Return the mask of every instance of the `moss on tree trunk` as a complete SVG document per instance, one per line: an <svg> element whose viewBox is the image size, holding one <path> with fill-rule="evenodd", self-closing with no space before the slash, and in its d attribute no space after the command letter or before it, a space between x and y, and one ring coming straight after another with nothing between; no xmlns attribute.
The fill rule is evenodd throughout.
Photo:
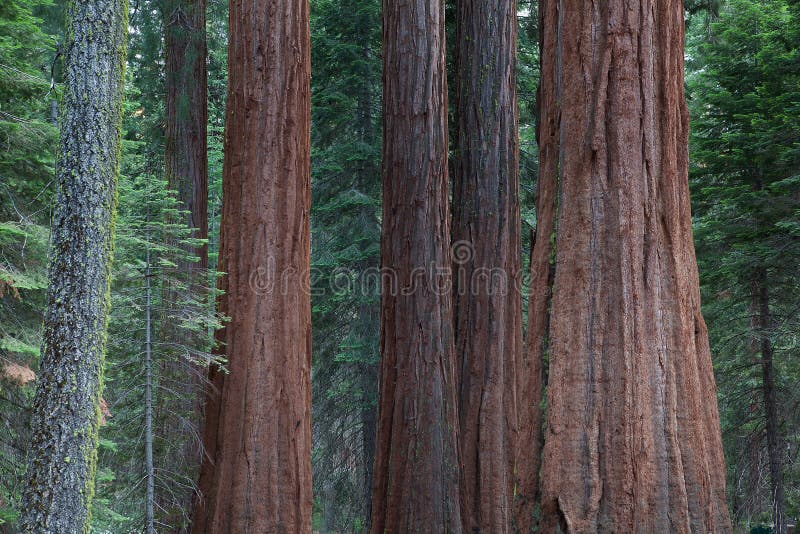
<svg viewBox="0 0 800 534"><path fill-rule="evenodd" d="M23 494L20 529L28 534L88 532L88 512L94 490L94 476L106 330L109 306L108 299L115 215L127 26L127 3L123 0L76 0L68 3L64 93L61 122L61 144L57 175L58 191L52 230L52 255L50 267L50 284L37 389L31 422L32 432L28 478Z"/></svg>

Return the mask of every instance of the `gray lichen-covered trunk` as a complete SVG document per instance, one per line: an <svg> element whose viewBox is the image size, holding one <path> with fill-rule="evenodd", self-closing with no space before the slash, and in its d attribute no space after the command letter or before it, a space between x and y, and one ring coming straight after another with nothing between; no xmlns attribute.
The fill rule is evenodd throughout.
<svg viewBox="0 0 800 534"><path fill-rule="evenodd" d="M60 159L57 172L58 190L53 226L49 292L38 386L33 408L29 471L23 495L20 528L25 533L75 533L88 531L88 511L93 493L104 350L108 312L108 297L116 197L127 22L126 0L76 0L67 4L67 36L65 70L65 92L62 104Z"/></svg>

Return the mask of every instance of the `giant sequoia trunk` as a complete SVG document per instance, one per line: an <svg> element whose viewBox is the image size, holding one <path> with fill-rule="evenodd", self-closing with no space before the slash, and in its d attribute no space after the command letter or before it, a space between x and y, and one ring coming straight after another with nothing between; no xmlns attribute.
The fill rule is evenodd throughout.
<svg viewBox="0 0 800 534"><path fill-rule="evenodd" d="M193 532L214 534L256 532L311 532L311 478L310 299L307 285L309 272L310 148L310 48L308 4L306 0L246 1L233 0L230 7L229 88L227 105L220 268L227 273L223 286L227 291L220 311L230 317L222 335L227 352L229 375L214 371L206 409L205 443L207 452L201 468L201 497L195 509Z"/></svg>
<svg viewBox="0 0 800 534"><path fill-rule="evenodd" d="M166 0L164 6L165 57L166 89L165 169L169 187L177 192L182 206L187 212L187 225L196 230L192 237L204 239L208 236L207 204L207 142L206 63L205 0ZM205 269L207 265L207 247L203 246L194 251L200 262L193 264L196 268Z"/></svg>
<svg viewBox="0 0 800 534"><path fill-rule="evenodd" d="M701 315L696 261L693 248L687 173L688 117L683 96L683 6L676 0L593 3L545 0L541 5L543 41L540 105L541 172L538 204L540 208L533 265L534 285L552 278L552 286L532 293L530 346L536 355L549 357L546 435L542 462L541 529L545 532L729 532L731 528L725 504L725 473L713 375L705 324Z"/></svg>
<svg viewBox="0 0 800 534"><path fill-rule="evenodd" d="M384 0L383 193L382 266L387 275L383 278L379 410L375 465L373 477L372 532L461 532L459 505L454 357L448 249L450 240L448 196L444 2L429 0L407 2Z"/></svg>
<svg viewBox="0 0 800 534"><path fill-rule="evenodd" d="M520 227L515 72L516 40L516 1L500 2L492 0L458 0L457 6L457 152L453 190L454 312L455 348L459 359L459 414L462 511L465 531L509 532L514 491L514 454L517 428L516 397L516 373L522 350L521 300L517 285L520 268Z"/></svg>
<svg viewBox="0 0 800 534"><path fill-rule="evenodd" d="M123 0L76 0L67 4L67 41L65 49L65 91L62 104L61 143L57 174L58 188L52 230L52 257L49 271L50 283L37 390L31 421L30 463L21 506L20 530L28 534L88 532L87 515L93 494L107 319L119 155L127 23L127 3Z"/></svg>
<svg viewBox="0 0 800 534"><path fill-rule="evenodd" d="M208 238L207 206L206 73L205 0L166 0L162 6L165 38L166 87L165 170L169 187L176 192L182 208L186 210L186 218L180 222L194 229L193 237L199 239ZM157 395L161 432L165 449L159 455L168 473L192 477L196 476L200 461L199 448L194 438L200 423L201 405L199 401L202 383L199 365L179 354L173 354L163 364L159 377L161 395ZM185 516L191 508L193 492L189 484L159 484L156 495L156 508L162 531L183 532L187 523ZM184 346L195 348L203 342L201 336L186 340L186 334L175 327L176 303L179 299L171 287L164 296L167 316L164 325L164 336L168 346ZM208 263L207 246L203 245L186 252L197 257L197 262L182 261L179 266L189 284L190 291L201 292L208 282L198 278L205 275ZM197 301L204 302L204 295L196 295Z"/></svg>

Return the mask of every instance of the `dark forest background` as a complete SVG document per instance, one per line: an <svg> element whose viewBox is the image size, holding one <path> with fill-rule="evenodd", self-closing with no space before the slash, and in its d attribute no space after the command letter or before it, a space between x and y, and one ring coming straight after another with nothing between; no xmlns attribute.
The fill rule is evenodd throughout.
<svg viewBox="0 0 800 534"><path fill-rule="evenodd" d="M775 483L769 463L779 463L789 518L800 518L800 123L800 5L790 0L693 0L687 7L687 95L692 118L690 175L695 235L703 298L717 380L727 471L728 500L734 523L748 531L770 522ZM375 434L379 317L379 293L352 281L379 263L381 192L381 0L311 0L312 64L312 167L313 459L315 529L324 532L361 531L366 520ZM190 518L174 510L193 490L196 478L192 465L175 462L176 450L201 447L191 406L176 414L181 387L173 362L208 355L217 321L212 308L193 299L179 266L191 261L191 230L180 223L182 207L167 189L164 168L165 80L163 7L159 0L132 0L112 301L93 523L94 532L141 532L145 500L144 363L145 312L151 313L156 340L186 338L188 344L154 343L153 456L160 527L178 529ZM29 408L34 393L47 281L47 259L53 194L64 13L60 2L45 0L3 0L0 10L0 424L0 521L12 532L25 473ZM224 0L207 1L208 80L209 250L208 289L215 286L227 64L227 6ZM538 78L537 3L519 4L518 77L523 258L529 254L531 230L536 226L533 196L537 175L534 108ZM145 272L155 271L153 299L145 301Z"/></svg>

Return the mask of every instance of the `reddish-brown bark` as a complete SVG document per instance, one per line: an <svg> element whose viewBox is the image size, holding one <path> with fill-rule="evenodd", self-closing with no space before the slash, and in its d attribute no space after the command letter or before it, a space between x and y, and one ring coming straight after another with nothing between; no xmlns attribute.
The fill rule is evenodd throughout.
<svg viewBox="0 0 800 534"><path fill-rule="evenodd" d="M212 504L216 502L215 466L224 436L220 435L221 407L221 394L224 388L226 373L213 363L209 369L205 392L202 431L202 443L203 447L197 489L193 505L191 533L196 534L209 534L209 516ZM227 294L228 288L227 277L223 275L218 280L219 297L217 297L216 308L220 315L227 317L229 308ZM215 331L215 341L214 354L225 356L226 327ZM220 228L220 242L217 270L226 273L225 256L226 258L224 228Z"/></svg>
<svg viewBox="0 0 800 534"><path fill-rule="evenodd" d="M423 532L461 532L459 504L456 396L452 323L452 309L448 252L450 241L448 196L444 2L430 0L384 1L383 193L382 266L394 274L397 284L386 277L383 282L379 408L373 488L371 532L376 533Z"/></svg>
<svg viewBox="0 0 800 534"><path fill-rule="evenodd" d="M206 77L205 0L167 0L164 5L166 94L165 107L166 120L165 137L165 168L169 187L178 192L178 197L189 218L187 226L197 229L193 236L204 240L208 234L207 205L207 128ZM207 247L203 246L194 251L200 261L194 265L200 269L205 269L208 261Z"/></svg>
<svg viewBox="0 0 800 534"><path fill-rule="evenodd" d="M549 354L549 329L554 271L554 262L557 195L557 182L554 178L558 172L558 147L557 122L553 113L543 118L539 110L536 134L540 163L535 202L537 223L533 238L530 261L531 272L527 330L519 375L517 379L519 439L516 451L516 482L514 524L518 532L527 533L534 531L536 509L539 502L539 479L542 449L544 444L542 403L545 389L545 364ZM557 2L544 2L539 4L540 50L555 50L557 32L543 29L544 19L556 20ZM556 59L553 53L541 54L540 69L542 81L555 79ZM541 82L537 97L537 109L556 109L555 95L553 91L541 91Z"/></svg>
<svg viewBox="0 0 800 534"><path fill-rule="evenodd" d="M208 236L207 199L207 139L205 0L166 0L163 5L166 98L165 103L165 172L169 187L176 192L182 208L188 213L182 223L195 230L193 237L205 240ZM196 476L201 457L194 437L200 423L202 382L199 366L178 354L162 362L159 378L162 394L157 396L162 440L166 447L160 455L167 472ZM191 507L194 492L189 485L161 484L156 487L155 501L159 524L164 532L185 532L188 524L185 518ZM196 347L202 340L186 340L186 334L172 327L175 322L170 316L176 313L174 308L179 296L169 287L165 293L166 309L164 336L168 344ZM194 278L204 276L208 265L207 245L186 251L198 257L198 262L181 261L179 267L187 276L187 281L195 281L192 291L200 292L207 281Z"/></svg>
<svg viewBox="0 0 800 534"><path fill-rule="evenodd" d="M232 0L230 7L229 86L227 109L221 233L221 269L227 273L221 311L230 317L223 334L230 374L214 373L208 401L204 436L207 453L200 472L203 497L195 507L194 533L311 532L310 298L307 285L309 269L310 151L310 49L308 1L304 0L255 1Z"/></svg>
<svg viewBox="0 0 800 534"><path fill-rule="evenodd" d="M454 328L459 370L459 415L462 513L465 530L500 533L510 531L514 493L514 455L517 427L516 398L516 373L522 350L522 307L518 284L521 265L515 61L516 53L516 1L498 2L491 0L460 0L456 3L457 91L456 115L458 120L453 196Z"/></svg>
<svg viewBox="0 0 800 534"><path fill-rule="evenodd" d="M683 94L683 5L677 0L614 1L599 3L542 1L544 42L541 90L541 154L540 217L536 240L538 250L550 243L555 272L550 292L537 288L537 302L550 299L549 311L533 310L535 327L527 345L549 357L547 392L547 427L542 461L541 530L547 532L731 532L725 500L725 470L707 331L700 310L699 284L692 238L687 171L688 117ZM550 277L541 255L534 263L534 284Z"/></svg>

